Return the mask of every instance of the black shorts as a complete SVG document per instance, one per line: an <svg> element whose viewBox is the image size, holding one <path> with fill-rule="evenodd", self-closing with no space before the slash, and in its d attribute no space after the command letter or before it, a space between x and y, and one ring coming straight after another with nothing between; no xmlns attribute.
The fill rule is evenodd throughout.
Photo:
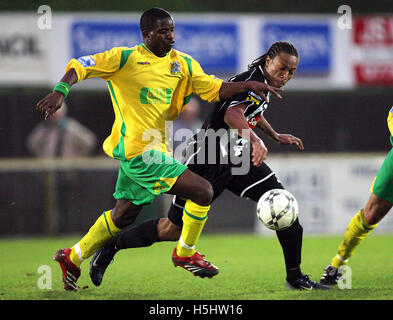
<svg viewBox="0 0 393 320"><path fill-rule="evenodd" d="M281 183L277 178L274 172L263 162L260 167L251 166L247 175L232 175L232 167L229 165L206 164L202 165L192 164L187 165L190 170L208 180L212 185L214 192L213 202L226 189L241 197L247 198L257 202L262 195L266 192L273 189L285 189ZM179 226L182 226L182 218L184 205L186 200L175 195L168 213L168 217L171 222Z"/></svg>

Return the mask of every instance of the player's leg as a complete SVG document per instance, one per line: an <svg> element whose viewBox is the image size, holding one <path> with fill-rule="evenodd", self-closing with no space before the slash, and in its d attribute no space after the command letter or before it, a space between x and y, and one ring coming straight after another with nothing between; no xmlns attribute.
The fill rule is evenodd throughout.
<svg viewBox="0 0 393 320"><path fill-rule="evenodd" d="M359 210L351 220L347 227L343 237L338 247L337 255L332 258L332 262L323 270L325 271L321 278L320 282L327 285L335 285L342 275L342 266L347 265L348 263L348 259L353 255L355 250L368 235L377 227L378 223L389 211L392 207L393 203L382 199L372 193L364 209Z"/></svg>
<svg viewBox="0 0 393 320"><path fill-rule="evenodd" d="M343 239L339 246L337 256L333 258L332 265L337 268L342 265L347 263L347 260L352 256L355 249L370 232L377 227L378 222L383 218L392 207L392 203L382 199L372 193L364 209L361 209L351 220L344 235Z"/></svg>
<svg viewBox="0 0 393 320"><path fill-rule="evenodd" d="M110 239L118 233L125 227L133 222L142 209L142 206L137 206L127 200L121 199L123 200L117 200L115 207L111 210L104 212L96 221L85 236L77 243L72 247L70 255L70 260L79 267L83 261L87 259L106 243Z"/></svg>
<svg viewBox="0 0 393 320"><path fill-rule="evenodd" d="M210 208L210 203L213 196L213 190L211 184L205 179L189 170L186 165L182 164L175 159L158 152L153 152L153 156L162 160L162 165L155 170L156 176L160 179L155 181L154 188L157 194L165 192L179 196L187 199L185 206L183 218L183 228L178 247L178 254L184 257L191 256L196 252L193 247L195 246L207 217L207 213Z"/></svg>
<svg viewBox="0 0 393 320"><path fill-rule="evenodd" d="M120 167L114 197L117 200L115 206L112 210L106 211L99 217L84 237L71 248L70 259L75 265L79 267L83 261L89 257L96 251L103 246L105 242L118 233L125 227L133 223L145 204L149 204L154 200L154 196L134 181L129 163L122 160Z"/></svg>
<svg viewBox="0 0 393 320"><path fill-rule="evenodd" d="M326 287L320 285L301 273L301 267L302 244L303 234L303 229L298 218L289 228L275 232L282 248L283 252L286 270L286 284L287 288L296 289L325 289ZM259 198L266 192L273 189L284 189L283 185L278 180L274 172L264 163L259 167L251 166L249 173L243 176L237 176L229 186L228 189L238 195L258 202Z"/></svg>
<svg viewBox="0 0 393 320"><path fill-rule="evenodd" d="M370 190L371 194L365 207L358 212L351 220L345 232L342 240L339 245L337 255L332 260L331 264L324 269L325 271L321 278L320 282L326 284L333 285L337 284L337 280L340 278L342 270L341 266L348 264L348 260L353 254L355 250L371 231L377 227L378 223L389 211L393 205L393 151L390 151L383 163L374 180Z"/></svg>
<svg viewBox="0 0 393 320"><path fill-rule="evenodd" d="M179 179L170 192L177 195L176 199L181 198L188 199L184 205L183 216L183 224L182 231L179 242L172 255L172 260L175 265L180 265L188 270L201 277L206 276L210 277L218 274L218 269L207 261L195 250L195 246L201 233L207 218L207 213L210 207L205 204L210 203L224 191L232 177L229 164L219 165L221 164L209 164L205 162L199 165L198 160L197 152L193 152L187 162L190 167ZM195 186L209 192L205 196L205 203L198 203L190 192ZM189 263L194 265L196 268L187 268L184 264L185 259Z"/></svg>
<svg viewBox="0 0 393 320"><path fill-rule="evenodd" d="M177 248L178 255L184 257L191 256L196 252L194 248L197 242L207 219L207 214L210 208L210 204L213 197L213 190L210 182L188 169L179 177L179 178L168 193L176 195L176 198L181 198L186 199L183 209L182 221L183 225Z"/></svg>
<svg viewBox="0 0 393 320"><path fill-rule="evenodd" d="M278 181L274 172L264 163L259 167L252 166L248 175L240 176L233 181L237 182L231 184L228 189L240 196L251 199L257 202L262 195L266 192L273 189L284 189L283 185ZM298 278L301 274L300 266L301 262L302 239L303 235L303 229L299 222L298 218L288 229L280 231L275 231L283 251L286 266L287 278L292 279Z"/></svg>
<svg viewBox="0 0 393 320"><path fill-rule="evenodd" d="M57 252L54 259L59 262L63 273L63 280L66 290L74 290L78 288L76 284L81 272L80 267L81 263L100 248L110 239L122 230L115 225L115 221L120 225L125 221L134 221L139 212L141 211L142 207L133 205L133 204L125 200L118 200L115 206L112 210L106 211L100 216L89 230L87 234L70 249L62 249ZM113 216L123 216L122 222L113 218ZM123 218L127 217L127 220Z"/></svg>
<svg viewBox="0 0 393 320"><path fill-rule="evenodd" d="M196 276L203 277L201 278L207 277L211 278L219 273L218 268L205 259L203 255L196 251L190 256L186 256L182 257L177 254L177 247L175 247L172 254L172 261L175 267L179 266L192 273ZM184 222L187 221L184 217L186 215L185 211L186 205L188 201L175 195L173 203L169 211L168 216L169 220L174 222L176 225L180 225L180 229L183 228Z"/></svg>
<svg viewBox="0 0 393 320"><path fill-rule="evenodd" d="M209 192L208 196L209 204L221 194L226 187L228 182L228 178L231 179L230 171L228 170L229 166L224 166L204 164L197 164L197 160L189 164L189 169L178 180L179 184L169 191L175 194L174 201L168 216L170 220L179 225L181 221L176 221L172 213L177 211L182 210L182 230L178 245L174 250L172 256L172 260L175 266L179 266L191 272L196 276L205 277L212 277L218 274L218 268L205 259L199 252L195 251L195 245L197 242L207 218L208 207L203 208L197 201L190 192L190 187L186 186L201 179L202 183L198 183L202 188L206 188L206 181L212 181L208 184L214 189L209 188Z"/></svg>
<svg viewBox="0 0 393 320"><path fill-rule="evenodd" d="M59 250L55 255L54 259L59 262L63 273L63 280L66 290L71 290L77 288L76 282L80 274L80 265L96 251L104 245L106 241L120 232L122 228L133 222L142 209L143 205L152 202L155 196L137 183L132 175L132 167L128 161L121 161L114 197L117 200L114 208L102 213L89 230L86 235L71 248Z"/></svg>
<svg viewBox="0 0 393 320"><path fill-rule="evenodd" d="M113 214L119 214L120 211L126 212L131 216L136 217L141 209L124 200L118 200L114 208L111 210L103 212L91 227L87 234L70 249L62 249L57 252L54 259L59 262L63 273L63 280L66 290L73 290L78 288L76 284L81 272L80 267L83 261L89 257L105 243L109 239L115 235L121 230L115 223L113 218Z"/></svg>
<svg viewBox="0 0 393 320"><path fill-rule="evenodd" d="M179 238L181 230L183 210L172 205L169 211L168 218L159 218L147 220L132 228L121 232L111 239L99 250L94 255L90 264L90 277L93 283L97 286L101 285L105 271L119 250L141 247L147 247L156 242L165 241L177 241Z"/></svg>
<svg viewBox="0 0 393 320"><path fill-rule="evenodd" d="M90 276L92 281L96 286L100 285L103 279L104 273L118 251L124 249L149 246L156 242L165 241L177 241L180 236L183 223L182 218L186 200L179 197L175 196L172 204L169 209L167 218L160 218L148 220L130 229L121 232L111 239L98 251L94 255L90 265ZM205 276L206 270L202 270L197 275ZM192 269L197 271L197 267ZM207 272L211 273L213 272L208 270ZM209 264L206 260L204 263Z"/></svg>
<svg viewBox="0 0 393 320"><path fill-rule="evenodd" d="M163 154L154 151L150 153L152 161L150 166L154 175L148 179L145 174L144 181L139 182L144 186L146 190L153 190L154 195L170 191L175 194L179 193L189 198L188 203L192 201L195 206L209 207L205 205L210 203L212 190L210 183L196 175L188 171L187 167L172 158L168 158ZM117 250L121 249L148 246L157 241L172 240L179 240L180 227L167 219L154 219L144 222L136 227L122 233L111 241L93 257L91 264L90 274L93 281L97 286L101 283L103 274L108 264ZM177 210L177 221L181 220L183 210ZM189 177L188 181L192 180L192 184L188 183L184 183L184 177Z"/></svg>
<svg viewBox="0 0 393 320"><path fill-rule="evenodd" d="M182 220L183 225L178 244L174 249L172 255L172 260L175 266L180 266L192 272L195 276L206 277L213 277L218 273L218 269L208 261L204 259L203 255L196 251L195 248L207 219L207 215L210 208L210 204L213 198L213 190L210 182L188 169L181 175L169 193L174 194L178 197L187 199L184 205Z"/></svg>

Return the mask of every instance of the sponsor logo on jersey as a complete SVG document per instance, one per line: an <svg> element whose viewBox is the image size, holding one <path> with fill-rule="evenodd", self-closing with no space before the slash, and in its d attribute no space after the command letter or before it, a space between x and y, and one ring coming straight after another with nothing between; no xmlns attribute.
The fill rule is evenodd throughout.
<svg viewBox="0 0 393 320"><path fill-rule="evenodd" d="M150 62L146 61L138 61L137 64L142 65L150 65Z"/></svg>
<svg viewBox="0 0 393 320"><path fill-rule="evenodd" d="M247 100L251 100L254 101L255 104L259 106L263 101L263 98L251 91L249 91L248 94Z"/></svg>
<svg viewBox="0 0 393 320"><path fill-rule="evenodd" d="M169 104L171 103L172 95L172 89L168 88L155 88L143 87L140 92L140 100L142 104L157 104L155 103L164 104Z"/></svg>
<svg viewBox="0 0 393 320"><path fill-rule="evenodd" d="M96 61L94 59L91 55L86 55L88 56L83 56L78 58L77 61L81 63L84 68L94 66L96 65Z"/></svg>

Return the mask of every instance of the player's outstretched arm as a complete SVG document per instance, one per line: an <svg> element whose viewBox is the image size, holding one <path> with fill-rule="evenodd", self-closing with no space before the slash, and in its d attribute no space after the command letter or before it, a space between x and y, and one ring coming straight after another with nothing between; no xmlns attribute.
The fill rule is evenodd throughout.
<svg viewBox="0 0 393 320"><path fill-rule="evenodd" d="M219 92L219 97L221 101L226 100L240 93L251 91L262 97L266 102L270 102L269 101L264 92L269 91L273 93L277 98L281 99L283 97L278 93L283 90L280 88L273 87L267 84L261 82L255 81L247 81L245 82L223 82Z"/></svg>
<svg viewBox="0 0 393 320"><path fill-rule="evenodd" d="M76 83L78 80L77 74L73 68L70 68L64 75L61 79L59 83L55 88L53 92L50 93L42 99L37 103L36 108L39 111L45 116L45 120L57 111L61 106L72 85Z"/></svg>

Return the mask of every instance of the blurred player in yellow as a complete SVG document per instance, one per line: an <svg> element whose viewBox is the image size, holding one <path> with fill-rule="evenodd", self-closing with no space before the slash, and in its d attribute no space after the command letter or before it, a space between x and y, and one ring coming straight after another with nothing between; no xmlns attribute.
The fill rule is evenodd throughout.
<svg viewBox="0 0 393 320"><path fill-rule="evenodd" d="M188 259L198 267L207 269L213 267L193 248L199 237L213 196L213 191L210 183L173 158L169 145L169 138L166 128L166 121L174 121L185 108L193 93L210 102L224 100L243 92L252 91L266 99L265 94L269 91L281 98L277 89L266 84L254 81L232 83L226 82L204 73L199 63L190 56L172 48L175 42L174 20L168 12L160 8L152 8L143 13L140 20L140 27L143 37L143 43L132 47L118 47L105 52L73 59L67 65L65 74L51 93L37 103L37 109L48 118L61 106L72 85L89 78L100 77L107 82L112 101L115 119L110 136L104 142L103 149L111 157L120 160L120 167L114 197L117 201L113 209L103 212L85 236L71 248L59 250L54 257L61 267L66 291L79 288L76 283L80 275L80 265L112 237L133 222L144 206L150 204L158 194L166 192L188 199L184 208L189 214L185 217L182 235L183 241L178 245L177 254Z"/></svg>
<svg viewBox="0 0 393 320"><path fill-rule="evenodd" d="M378 224L393 206L393 149L391 149L384 161L373 182L370 190L371 194L365 207L358 212L351 220L344 234L344 237L339 245L337 255L332 260L331 264L326 267L320 282L327 285L336 285L343 272L343 266L348 264L348 260L353 254L357 247L370 232L376 228ZM387 122L390 133L390 141L393 147L393 107L388 114Z"/></svg>

